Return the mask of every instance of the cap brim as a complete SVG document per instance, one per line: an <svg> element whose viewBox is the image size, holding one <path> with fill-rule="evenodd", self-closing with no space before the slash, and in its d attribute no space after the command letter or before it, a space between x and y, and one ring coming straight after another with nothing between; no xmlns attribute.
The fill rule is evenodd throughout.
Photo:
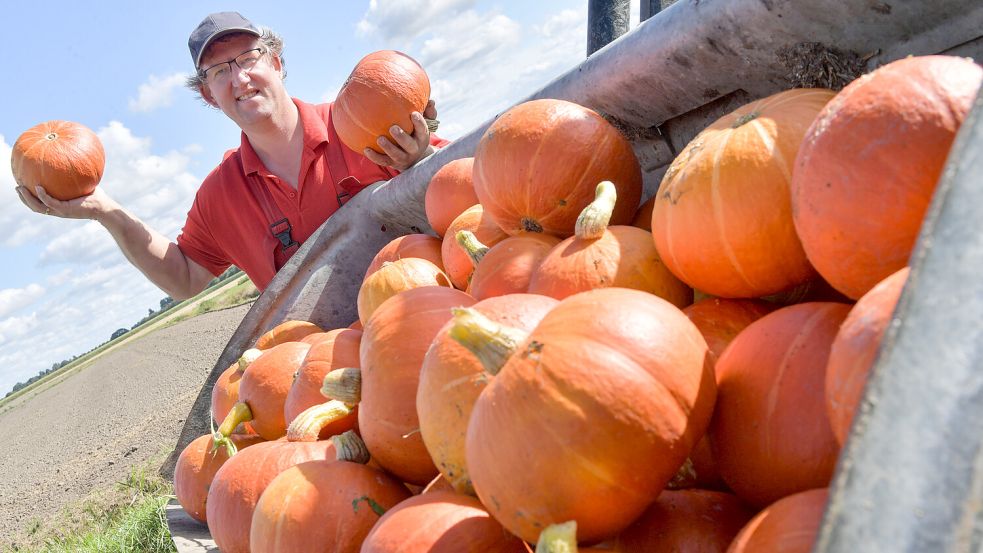
<svg viewBox="0 0 983 553"><path fill-rule="evenodd" d="M201 59L205 52L213 41L226 35L239 32L244 32L258 37L262 35L255 28L241 27L236 27L234 28L228 28L214 33L206 39L195 61L195 67L200 69Z"/></svg>

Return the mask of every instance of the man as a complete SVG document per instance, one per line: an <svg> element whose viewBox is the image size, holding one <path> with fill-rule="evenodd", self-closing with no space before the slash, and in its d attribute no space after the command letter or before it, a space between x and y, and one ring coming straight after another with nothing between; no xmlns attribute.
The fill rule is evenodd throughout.
<svg viewBox="0 0 983 553"><path fill-rule="evenodd" d="M395 126L390 130L395 142L381 136L378 141L385 155L367 149L360 154L342 146L331 123L330 104L312 105L289 97L283 82L285 75L280 37L268 29L261 30L234 11L208 15L188 38L197 73L187 81L208 105L219 109L242 129L241 147L226 153L224 160L203 182L175 244L116 203L99 187L89 196L60 202L36 186L37 199L21 186L17 190L21 200L33 211L60 217L96 220L109 231L128 260L171 297L182 300L194 296L232 264L241 268L262 291L290 256L332 214L353 195L373 182L389 179L426 156L445 142L429 133L423 114L413 112L414 131L409 135ZM424 111L431 119L437 116L432 101Z"/></svg>

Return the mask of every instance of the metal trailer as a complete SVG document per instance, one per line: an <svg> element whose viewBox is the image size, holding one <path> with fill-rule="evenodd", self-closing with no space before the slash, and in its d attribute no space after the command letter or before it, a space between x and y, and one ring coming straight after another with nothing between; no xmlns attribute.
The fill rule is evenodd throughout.
<svg viewBox="0 0 983 553"><path fill-rule="evenodd" d="M859 413L837 470L815 552L947 552L980 550L983 539L983 247L983 225L978 214L983 203L983 99L981 95L955 142L913 255L909 280L886 334ZM604 43L627 30L627 0L590 0L588 58L526 99L559 98L595 109L627 134L642 165L646 197L653 195L669 162L704 126L748 101L796 86L823 84L823 79L850 78L904 56L941 53L983 60L983 2L976 0L682 0L664 9L657 0L642 0L642 24L601 48ZM265 330L286 319L307 319L325 328L343 327L356 319L355 299L366 265L381 247L398 235L429 230L422 204L428 181L439 168L454 159L470 156L492 119L394 179L365 189L319 228L258 298L228 343L193 406L174 451L161 470L170 477L178 454L189 441L209 431L209 402L213 381ZM190 521L173 505L167 512L178 551L215 551L206 528Z"/></svg>

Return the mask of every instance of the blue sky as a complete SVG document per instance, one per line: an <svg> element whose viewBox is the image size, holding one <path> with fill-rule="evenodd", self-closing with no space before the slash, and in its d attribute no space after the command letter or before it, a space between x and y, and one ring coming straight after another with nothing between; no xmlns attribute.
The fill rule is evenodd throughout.
<svg viewBox="0 0 983 553"><path fill-rule="evenodd" d="M166 296L123 259L109 235L95 222L54 219L30 213L17 199L9 166L10 150L20 133L43 120L64 119L81 122L98 133L107 151L107 166L101 186L114 198L172 240L176 238L201 179L221 160L222 152L239 144L240 132L222 113L202 105L181 84L192 66L186 37L208 12L237 10L258 25L272 28L284 36L288 92L309 102L330 101L359 58L378 49L399 49L416 58L428 71L441 122L439 134L454 140L579 63L586 49L586 0L499 1L435 0L390 0L331 2L131 2L9 2L4 9L7 34L3 90L0 94L0 298L0 395L54 363L85 352L107 339L116 328L130 327ZM633 4L633 22L637 22L637 0Z"/></svg>

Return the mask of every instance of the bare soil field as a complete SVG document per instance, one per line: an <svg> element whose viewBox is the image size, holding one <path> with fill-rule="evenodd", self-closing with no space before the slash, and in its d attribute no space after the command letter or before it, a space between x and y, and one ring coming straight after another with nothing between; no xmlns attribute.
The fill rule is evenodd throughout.
<svg viewBox="0 0 983 553"><path fill-rule="evenodd" d="M22 541L34 525L45 527L68 509L126 479L133 469L150 465L154 471L174 447L186 417L212 367L251 305L246 305L204 314L137 338L101 356L90 365L41 390L15 399L0 412L0 549Z"/></svg>

